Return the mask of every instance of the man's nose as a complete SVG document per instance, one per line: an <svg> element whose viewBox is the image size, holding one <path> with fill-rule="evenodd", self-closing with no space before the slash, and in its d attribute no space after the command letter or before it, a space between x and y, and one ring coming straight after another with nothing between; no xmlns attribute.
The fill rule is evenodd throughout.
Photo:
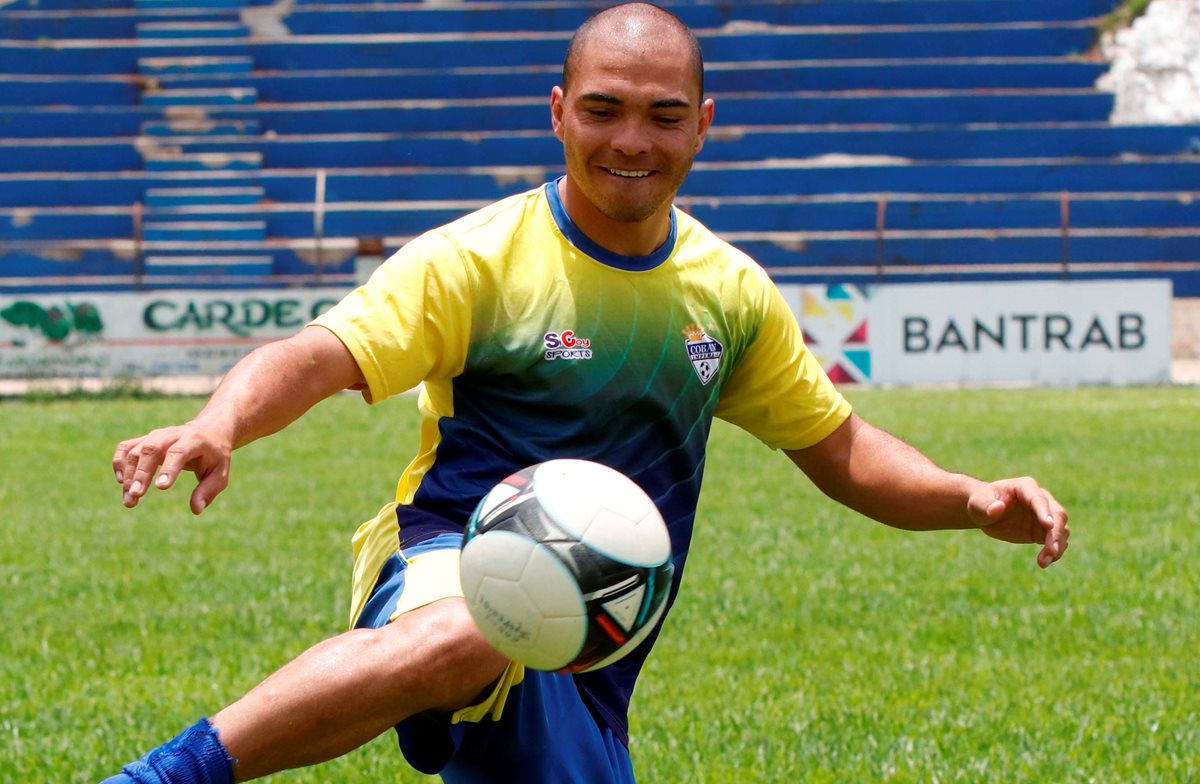
<svg viewBox="0 0 1200 784"><path fill-rule="evenodd" d="M645 124L637 118L630 117L625 119L617 125L610 141L610 146L615 150L629 157L633 157L648 151L650 147L649 135L646 131Z"/></svg>

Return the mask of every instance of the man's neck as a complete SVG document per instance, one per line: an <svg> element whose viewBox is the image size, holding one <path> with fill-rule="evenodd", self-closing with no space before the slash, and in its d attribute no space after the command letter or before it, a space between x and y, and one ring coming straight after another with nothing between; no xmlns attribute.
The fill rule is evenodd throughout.
<svg viewBox="0 0 1200 784"><path fill-rule="evenodd" d="M672 206L669 202L649 218L638 222L614 220L605 215L577 188L573 186L567 176L558 181L558 192L565 211L575 226L600 247L622 256L641 257L650 255L666 241L671 229L670 211Z"/></svg>

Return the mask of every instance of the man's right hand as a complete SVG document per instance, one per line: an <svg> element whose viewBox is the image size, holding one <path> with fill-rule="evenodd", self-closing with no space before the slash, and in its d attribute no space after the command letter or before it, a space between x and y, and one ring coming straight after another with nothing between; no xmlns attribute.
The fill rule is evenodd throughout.
<svg viewBox="0 0 1200 784"><path fill-rule="evenodd" d="M187 424L157 429L119 444L111 462L115 476L123 488L123 505L133 509L152 485L162 490L172 487L182 471L191 471L199 480L190 498L190 509L198 516L227 487L233 450L286 427L316 403L343 389L365 387L365 380L352 354L332 332L320 326L311 326L288 338L264 344L243 358L225 376L199 414Z"/></svg>
<svg viewBox="0 0 1200 784"><path fill-rule="evenodd" d="M198 483L191 496L190 505L193 514L199 515L228 485L233 445L229 440L219 437L201 425L194 422L183 425L157 429L145 435L120 442L113 457L113 467L116 479L123 486L123 504L132 509L148 491L151 483L160 490L166 490L174 485L181 472L189 471L197 475Z"/></svg>

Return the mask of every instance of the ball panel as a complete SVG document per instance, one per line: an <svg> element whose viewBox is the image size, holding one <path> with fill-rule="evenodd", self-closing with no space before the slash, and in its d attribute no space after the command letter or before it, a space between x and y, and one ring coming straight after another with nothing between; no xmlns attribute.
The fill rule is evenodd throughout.
<svg viewBox="0 0 1200 784"><path fill-rule="evenodd" d="M601 464L581 460L562 459L548 461L535 467L533 478L539 498L539 504L546 515L574 538L615 560L643 566L657 565L670 557L670 541L661 517L652 500L635 482L619 472Z"/></svg>
<svg viewBox="0 0 1200 784"><path fill-rule="evenodd" d="M492 515L499 506L520 493L521 489L506 482L502 482L494 487L485 497L475 512L476 519L483 519Z"/></svg>
<svg viewBox="0 0 1200 784"><path fill-rule="evenodd" d="M643 566L655 566L670 558L671 550L669 536L656 509L642 510L640 515L632 516L617 512L610 507L598 509L592 524L588 528L584 541L589 546L617 560Z"/></svg>
<svg viewBox="0 0 1200 784"><path fill-rule="evenodd" d="M665 610L666 605L664 592L663 601L659 602L657 607L643 625L622 645L609 655L594 663L589 665L578 671L583 672L588 672L599 669L622 658L643 642L650 634L657 625Z"/></svg>
<svg viewBox="0 0 1200 784"><path fill-rule="evenodd" d="M521 580L532 553L538 546L537 542L519 533L501 530L494 530L495 536L477 536L468 541L463 547L460 564L460 572L464 580L464 591L467 589L467 579L481 579L485 575L517 582Z"/></svg>
<svg viewBox="0 0 1200 784"><path fill-rule="evenodd" d="M593 510L603 504L604 480L613 480L609 473L613 470L599 464L586 461L569 459L557 459L542 463L535 467L533 479L538 489L539 502L545 513L575 539L582 539L593 518Z"/></svg>
<svg viewBox="0 0 1200 784"><path fill-rule="evenodd" d="M525 665L531 668L552 671L556 671L570 664L579 654L582 648L586 629L586 618L581 614L572 618L561 617L544 619L536 644L530 646L522 655Z"/></svg>
<svg viewBox="0 0 1200 784"><path fill-rule="evenodd" d="M616 661L629 653L644 641L654 629L665 610L674 571L673 562L667 562L654 569L641 570L637 584L618 593L612 593L589 602L589 616L593 622L589 629L588 639L581 654L570 667L571 672L591 671ZM613 604L625 613L629 612L622 599L636 597L640 600L633 623L626 627L623 622L628 616L618 616L610 611L609 605Z"/></svg>
<svg viewBox="0 0 1200 784"><path fill-rule="evenodd" d="M580 652L586 632L586 606L573 576L556 557L535 541L517 532L493 529L486 534L474 537L464 546L460 568L464 593L472 616L487 641L504 655L538 669L555 669L571 661Z"/></svg>
<svg viewBox="0 0 1200 784"><path fill-rule="evenodd" d="M472 614L486 639L503 654L510 656L519 656L535 642L542 620L537 604L530 599L519 582L487 576L481 580Z"/></svg>

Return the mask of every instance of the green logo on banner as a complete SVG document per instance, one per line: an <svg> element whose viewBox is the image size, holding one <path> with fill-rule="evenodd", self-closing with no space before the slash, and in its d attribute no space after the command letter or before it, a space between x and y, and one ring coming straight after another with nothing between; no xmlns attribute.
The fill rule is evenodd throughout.
<svg viewBox="0 0 1200 784"><path fill-rule="evenodd" d="M52 342L63 342L73 331L82 335L96 335L103 331L103 323L98 309L90 303L66 304L65 309L55 304L48 308L31 301L20 300L0 311L0 317L13 326L28 328L41 333Z"/></svg>

